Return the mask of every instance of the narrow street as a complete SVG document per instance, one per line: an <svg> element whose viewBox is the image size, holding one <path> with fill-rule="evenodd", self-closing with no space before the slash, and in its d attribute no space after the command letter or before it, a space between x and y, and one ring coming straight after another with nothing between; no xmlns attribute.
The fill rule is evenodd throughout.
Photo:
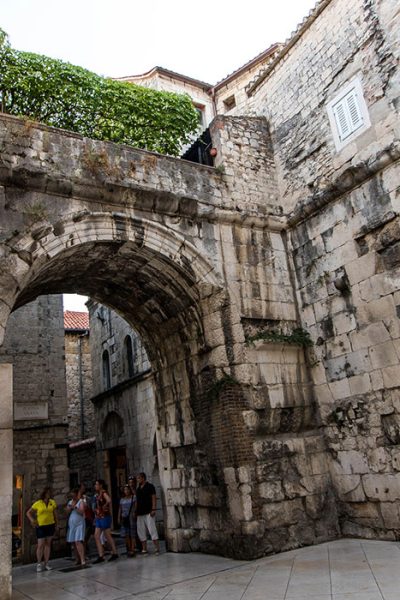
<svg viewBox="0 0 400 600"><path fill-rule="evenodd" d="M136 598L143 600L371 600L398 600L400 585L400 544L396 542L345 539L288 552L250 562L232 560L209 555L162 553L159 557L151 554L128 560L124 554L114 563L92 566L82 570L62 571L71 566L71 560L60 559L52 562L53 571L36 574L34 565L13 568L14 585L13 600L77 600L99 598L103 600L126 600Z"/></svg>

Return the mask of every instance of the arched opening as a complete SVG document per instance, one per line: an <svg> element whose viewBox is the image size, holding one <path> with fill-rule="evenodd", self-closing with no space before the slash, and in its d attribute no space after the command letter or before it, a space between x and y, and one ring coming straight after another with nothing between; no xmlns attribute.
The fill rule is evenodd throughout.
<svg viewBox="0 0 400 600"><path fill-rule="evenodd" d="M108 390L111 386L111 380L110 361L109 354L108 350L104 350L102 354L102 366L103 386L104 390Z"/></svg>
<svg viewBox="0 0 400 600"><path fill-rule="evenodd" d="M137 239L137 230L133 231L132 239L115 239L115 231L110 230L110 239L97 239L97 223L87 219L73 239L73 245L47 236L39 248L35 248L32 266L21 281L20 290L15 300L14 309L23 306L42 294L77 293L83 294L113 310L127 321L142 337L153 372L155 392L155 410L157 454L153 461L157 467L163 492L166 537L171 550L201 550L200 530L198 512L223 515L227 509L218 483L223 481L223 472L218 470L209 441L209 408L201 388L230 365L225 353L219 352L217 363L204 359L212 350L204 335L204 318L211 307L216 315L227 308L226 295L212 269L191 246L172 236L160 252L161 231L157 225L157 235L149 236L149 245ZM216 537L210 520L210 533L217 541L207 540L204 549L210 551L224 552L222 538L227 536L221 530ZM112 378L108 382L105 370L110 358L105 347L102 357L106 387L113 386ZM192 494L199 495L198 487L206 486L207 490L198 500L199 508L193 509ZM193 473L191 481L185 473ZM193 533L187 537L191 524Z"/></svg>
<svg viewBox="0 0 400 600"><path fill-rule="evenodd" d="M135 373L135 355L133 349L132 337L128 334L125 338L125 352L126 370L129 377L133 377Z"/></svg>

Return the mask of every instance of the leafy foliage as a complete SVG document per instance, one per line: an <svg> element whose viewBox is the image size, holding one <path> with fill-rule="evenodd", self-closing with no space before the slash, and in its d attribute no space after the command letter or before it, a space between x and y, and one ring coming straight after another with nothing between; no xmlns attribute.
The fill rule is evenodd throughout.
<svg viewBox="0 0 400 600"><path fill-rule="evenodd" d="M247 344L251 345L258 340L263 340L268 342L277 343L284 343L306 347L309 347L313 345L313 343L308 332L300 328L296 328L289 334L285 334L280 332L272 331L263 331L247 338L246 339Z"/></svg>
<svg viewBox="0 0 400 600"><path fill-rule="evenodd" d="M74 65L44 56L12 49L9 44L7 35L0 28L0 105L2 112L25 117L48 125L70 130L91 138L123 143L148 150L175 155L179 154L182 145L189 141L198 128L198 117L189 96L153 90L130 83L111 80Z"/></svg>

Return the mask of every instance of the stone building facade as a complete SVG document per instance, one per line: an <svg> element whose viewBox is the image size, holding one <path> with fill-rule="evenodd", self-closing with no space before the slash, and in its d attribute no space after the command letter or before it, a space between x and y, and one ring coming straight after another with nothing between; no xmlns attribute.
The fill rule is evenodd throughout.
<svg viewBox="0 0 400 600"><path fill-rule="evenodd" d="M0 118L3 161L0 170L4 262L0 278L0 320L4 328L11 308L21 306L43 291L74 291L97 298L131 322L143 338L153 370L158 468L165 501L165 531L171 551L201 550L249 558L349 534L397 540L400 500L399 439L399 211L399 5L391 0L321 0L288 43L244 87L248 100L213 121L209 130L217 152L215 169L141 151L87 140L42 126L27 127L23 121L4 116ZM114 399L106 412L116 412L104 428L111 448L122 444L124 424ZM107 155L107 172L90 172L82 158L89 143L91 151ZM46 210L40 222L32 221L31 203L40 201ZM8 410L1 415L1 444L9 440ZM87 278L88 264L97 266ZM9 380L3 368L4 390ZM7 585L8 570L0 573Z"/></svg>
<svg viewBox="0 0 400 600"><path fill-rule="evenodd" d="M312 468L319 474L328 474L336 496L340 529L343 534L397 539L400 476L397 464L400 418L397 402L399 391L399 322L398 317L399 215L399 56L400 7L395 2L354 2L350 6L339 0L320 2L311 18L302 24L294 39L285 47L277 60L247 87L249 112L264 115L269 125L282 208L288 218L287 241L295 276L294 286L301 324L310 334L314 344L308 358L320 429L323 433L327 452ZM341 143L331 106L349 95L348 89L355 88L361 113L364 101L366 112ZM286 514L275 519L278 526L282 519L293 519L297 501L288 501ZM294 411L296 403L282 396L278 404Z"/></svg>
<svg viewBox="0 0 400 600"><path fill-rule="evenodd" d="M97 452L97 472L108 482L113 501L115 517L117 510L121 486L126 482L129 475L144 471L151 482L156 486L158 501L157 521L161 533L163 529L163 497L159 478L156 435L157 431L157 423L155 407L154 384L149 360L141 338L119 314L92 300L88 301L91 337L90 335L91 358L93 367L93 396L91 400L94 408L97 436L96 440Z"/></svg>
<svg viewBox="0 0 400 600"><path fill-rule="evenodd" d="M119 78L120 81L130 82L143 87L147 87L161 91L180 93L185 93L190 96L199 114L199 121L200 129L207 127L214 117L215 113L214 107L211 96L208 92L212 85L161 67L155 67L146 73L139 75L135 75Z"/></svg>
<svg viewBox="0 0 400 600"><path fill-rule="evenodd" d="M38 497L44 487L51 485L57 503L63 506L68 488L68 472L67 449L68 433L62 314L62 299L59 295L41 297L14 312L8 322L4 343L0 350L0 364L12 362L14 375L13 380L14 414L13 428L14 434L14 458L12 515L14 550L14 558L29 562L34 559L36 539L33 531L25 517L26 510ZM62 537L65 525L65 514L60 510L61 538L55 541L54 552L62 552L64 548Z"/></svg>
<svg viewBox="0 0 400 600"><path fill-rule="evenodd" d="M88 312L64 311L65 351L65 360L68 415L68 435L71 442L81 441L95 436L94 409L90 401L93 387L90 348L89 323Z"/></svg>

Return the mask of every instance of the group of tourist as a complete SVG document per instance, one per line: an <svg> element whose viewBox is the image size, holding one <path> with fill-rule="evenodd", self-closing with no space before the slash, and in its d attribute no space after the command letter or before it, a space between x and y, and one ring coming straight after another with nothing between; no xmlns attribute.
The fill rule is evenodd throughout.
<svg viewBox="0 0 400 600"><path fill-rule="evenodd" d="M74 546L76 565L84 567L87 562L87 544L93 532L98 555L92 564L97 564L105 561L105 546L107 542L111 550L111 555L107 562L113 561L119 558L111 531L112 517L112 502L104 479L97 479L95 483L95 494L92 499L86 493L86 487L82 484L71 491L71 496L66 505L68 520L66 541ZM142 472L136 477L130 476L128 482L124 487L119 504L118 518L121 536L125 538L127 557L134 557L139 546L141 554L147 554L147 535L149 534L154 544L155 554L159 555L159 546L158 535L155 523L156 503L156 492L154 487L146 478L146 474ZM36 530L37 542L37 572L51 569L49 562L52 540L58 528L57 505L51 494L51 489L46 487L39 498L27 511L26 516Z"/></svg>

